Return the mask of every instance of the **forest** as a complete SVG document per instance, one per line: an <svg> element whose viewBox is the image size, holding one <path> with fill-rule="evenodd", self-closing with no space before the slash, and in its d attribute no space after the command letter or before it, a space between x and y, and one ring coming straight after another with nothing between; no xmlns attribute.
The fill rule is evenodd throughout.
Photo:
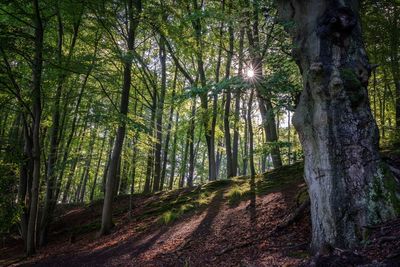
<svg viewBox="0 0 400 267"><path fill-rule="evenodd" d="M0 210L0 266L266 266L365 266L400 266L400 256L400 0L394 0L106 0L3 0L0 4Z"/></svg>

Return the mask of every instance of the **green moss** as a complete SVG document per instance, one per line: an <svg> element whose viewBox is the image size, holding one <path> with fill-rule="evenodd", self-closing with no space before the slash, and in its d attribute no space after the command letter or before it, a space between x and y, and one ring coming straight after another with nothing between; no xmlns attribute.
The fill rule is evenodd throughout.
<svg viewBox="0 0 400 267"><path fill-rule="evenodd" d="M393 207L395 211L396 215L400 215L400 195L398 186L392 173L388 167L388 166L382 163L381 166L384 176L383 178L384 186L388 194L387 199L391 204Z"/></svg>
<svg viewBox="0 0 400 267"><path fill-rule="evenodd" d="M369 203L368 205L371 216L370 220L372 223L378 223L392 218L400 214L400 197L395 179L392 173L384 163L381 163L378 168L377 172L372 182L369 198Z"/></svg>
<svg viewBox="0 0 400 267"><path fill-rule="evenodd" d="M242 200L244 200L248 198L250 194L250 187L248 183L245 184L241 186L236 185L231 188L226 195L228 200L228 204L231 206L235 206L239 204Z"/></svg>
<svg viewBox="0 0 400 267"><path fill-rule="evenodd" d="M340 73L341 77L348 87L352 88L352 89L361 87L361 83L353 69L349 68L342 68L341 70L340 68Z"/></svg>

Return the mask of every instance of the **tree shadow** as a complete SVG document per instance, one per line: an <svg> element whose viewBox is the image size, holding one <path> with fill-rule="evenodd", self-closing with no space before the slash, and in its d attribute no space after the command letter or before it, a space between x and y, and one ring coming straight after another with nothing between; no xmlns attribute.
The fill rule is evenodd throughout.
<svg viewBox="0 0 400 267"><path fill-rule="evenodd" d="M192 240L203 235L208 235L211 231L212 225L215 218L218 214L222 205L224 192L226 190L219 190L210 202L209 207L205 216L197 227L195 231L194 230L188 239Z"/></svg>
<svg viewBox="0 0 400 267"><path fill-rule="evenodd" d="M250 216L250 223L253 232L257 231L256 228L257 224L257 220L256 201L256 189L255 178L256 177L252 176L250 178L250 193L249 191L250 199L250 203L248 207L249 208Z"/></svg>

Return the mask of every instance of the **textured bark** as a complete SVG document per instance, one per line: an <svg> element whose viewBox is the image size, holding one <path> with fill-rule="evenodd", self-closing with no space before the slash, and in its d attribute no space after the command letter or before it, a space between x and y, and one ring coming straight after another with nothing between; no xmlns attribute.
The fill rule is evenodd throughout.
<svg viewBox="0 0 400 267"><path fill-rule="evenodd" d="M308 185L311 204L312 232L312 247L315 252L327 246L348 248L356 245L364 236L364 226L384 221L394 217L399 211L399 201L394 186L391 182L393 178L385 169L379 157L378 148L379 134L370 110L367 92L367 87L371 69L364 49L358 15L358 1L327 1L314 0L306 1L278 1L282 18L293 21L295 26L289 29L294 41L294 49L293 54L300 68L303 78L304 88L292 122L297 129L303 147L305 158L305 177Z"/></svg>

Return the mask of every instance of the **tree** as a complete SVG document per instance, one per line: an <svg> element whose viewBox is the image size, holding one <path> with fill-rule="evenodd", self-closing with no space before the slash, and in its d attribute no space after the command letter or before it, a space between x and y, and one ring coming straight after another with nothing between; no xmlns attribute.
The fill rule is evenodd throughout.
<svg viewBox="0 0 400 267"><path fill-rule="evenodd" d="M315 252L327 246L340 247L354 247L365 235L365 226L381 222L392 218L398 214L399 201L394 187L390 187L392 177L381 161L378 150L379 137L377 127L370 110L367 89L371 68L363 45L359 15L358 1L314 1L278 1L281 16L286 22L286 26L293 39L295 49L293 53L303 78L304 86L293 120L294 125L299 134L305 157L305 178L308 185L311 204L312 232L312 247Z"/></svg>
<svg viewBox="0 0 400 267"><path fill-rule="evenodd" d="M41 167L41 147L40 136L41 116L42 112L41 95L42 71L43 67L43 44L44 32L42 19L38 0L33 0L33 8L34 14L33 19L35 30L35 44L34 63L32 67L33 78L32 85L33 105L32 109L33 113L32 124L32 150L31 154L33 158L33 172L32 179L31 198L27 234L27 240L26 249L27 255L31 255L35 253L35 248L36 242L35 235L37 220L37 210L39 198L40 171Z"/></svg>
<svg viewBox="0 0 400 267"><path fill-rule="evenodd" d="M99 235L103 235L108 234L112 226L112 204L114 197L114 191L115 181L117 174L117 170L121 155L122 148L125 136L126 126L126 117L128 112L129 96L131 84L132 53L133 54L135 39L135 31L139 23L139 18L142 8L141 0L128 0L127 5L127 19L129 24L128 28L127 51L127 56L124 60L124 77L123 86L121 94L120 112L121 116L119 125L115 141L110 160L110 164L107 175L105 193L102 216L102 224Z"/></svg>

